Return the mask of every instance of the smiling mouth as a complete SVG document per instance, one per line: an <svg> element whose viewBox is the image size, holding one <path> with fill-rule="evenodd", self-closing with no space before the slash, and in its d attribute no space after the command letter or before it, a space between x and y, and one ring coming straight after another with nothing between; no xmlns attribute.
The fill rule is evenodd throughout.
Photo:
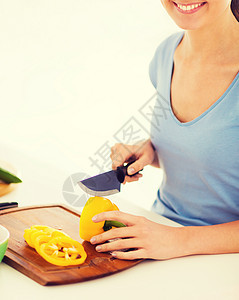
<svg viewBox="0 0 239 300"><path fill-rule="evenodd" d="M186 4L182 4L174 2L173 3L177 9L179 11L183 13L193 13L197 11L203 6L207 3L205 2L198 3Z"/></svg>

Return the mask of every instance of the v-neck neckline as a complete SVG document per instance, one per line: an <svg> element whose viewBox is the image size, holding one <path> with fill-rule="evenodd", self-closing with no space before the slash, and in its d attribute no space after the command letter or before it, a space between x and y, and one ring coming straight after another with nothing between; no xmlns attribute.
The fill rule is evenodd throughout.
<svg viewBox="0 0 239 300"><path fill-rule="evenodd" d="M174 56L176 49L182 40L184 36L184 32L182 32L179 36L172 50L171 57L171 73L169 77L168 87L169 103L169 109L172 116L174 120L178 125L183 126L189 126L199 121L211 111L223 100L233 87L238 80L239 78L239 72L238 72L229 86L221 96L207 109L200 115L192 120L187 122L181 122L175 115L173 111L171 97L171 89L172 79L174 67Z"/></svg>

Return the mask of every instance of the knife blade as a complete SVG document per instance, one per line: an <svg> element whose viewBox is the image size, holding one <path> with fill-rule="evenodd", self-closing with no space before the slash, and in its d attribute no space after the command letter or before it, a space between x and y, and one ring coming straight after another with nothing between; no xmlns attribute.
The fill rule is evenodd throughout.
<svg viewBox="0 0 239 300"><path fill-rule="evenodd" d="M94 196L106 196L114 194L120 192L121 183L123 183L126 175L131 177L140 172L138 172L132 175L127 174L127 169L129 165L133 163L134 162L131 162L127 164L127 165L119 167L118 166L116 170L112 170L92 177L83 180L78 182L79 186L87 193Z"/></svg>

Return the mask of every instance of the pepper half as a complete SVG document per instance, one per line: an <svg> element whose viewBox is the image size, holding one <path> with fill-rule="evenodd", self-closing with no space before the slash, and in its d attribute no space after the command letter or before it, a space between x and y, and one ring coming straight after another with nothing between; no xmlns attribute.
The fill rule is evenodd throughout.
<svg viewBox="0 0 239 300"><path fill-rule="evenodd" d="M126 226L122 223L115 221L108 220L96 223L92 221L92 217L102 212L119 210L119 208L113 203L108 199L103 197L99 197L95 196L97 197L90 197L86 203L81 214L80 221L80 237L85 240L88 241L94 236L102 233L107 230L111 229L113 227L123 227Z"/></svg>

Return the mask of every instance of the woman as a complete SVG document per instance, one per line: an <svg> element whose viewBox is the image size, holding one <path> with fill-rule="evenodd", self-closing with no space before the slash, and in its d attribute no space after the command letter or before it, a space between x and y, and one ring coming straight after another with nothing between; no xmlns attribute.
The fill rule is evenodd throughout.
<svg viewBox="0 0 239 300"><path fill-rule="evenodd" d="M134 259L141 258L166 259L195 254L210 254L239 252L239 89L239 25L238 18L239 0L211 0L194 2L185 0L162 0L162 4L175 22L184 31L171 36L159 46L150 65L150 78L158 93L158 101L162 99L167 100L169 113L166 118L160 120L160 130L152 126L151 139L139 145L128 146L117 144L112 148L111 158L114 168L133 159L137 160L129 167L128 174L134 174L148 164L163 168L164 174L163 182L158 192L158 197L153 206L153 210L186 226L177 228L160 225L144 218L118 212L105 212L94 217L95 222L112 219L125 223L127 227L114 229L92 238L92 244L98 244L96 251L112 251L112 255L120 259ZM133 177L126 177L127 182L137 180L143 175L137 174ZM103 242L116 238L123 238L107 243ZM132 250L127 252L119 251L127 248ZM120 154L122 162L116 161Z"/></svg>

